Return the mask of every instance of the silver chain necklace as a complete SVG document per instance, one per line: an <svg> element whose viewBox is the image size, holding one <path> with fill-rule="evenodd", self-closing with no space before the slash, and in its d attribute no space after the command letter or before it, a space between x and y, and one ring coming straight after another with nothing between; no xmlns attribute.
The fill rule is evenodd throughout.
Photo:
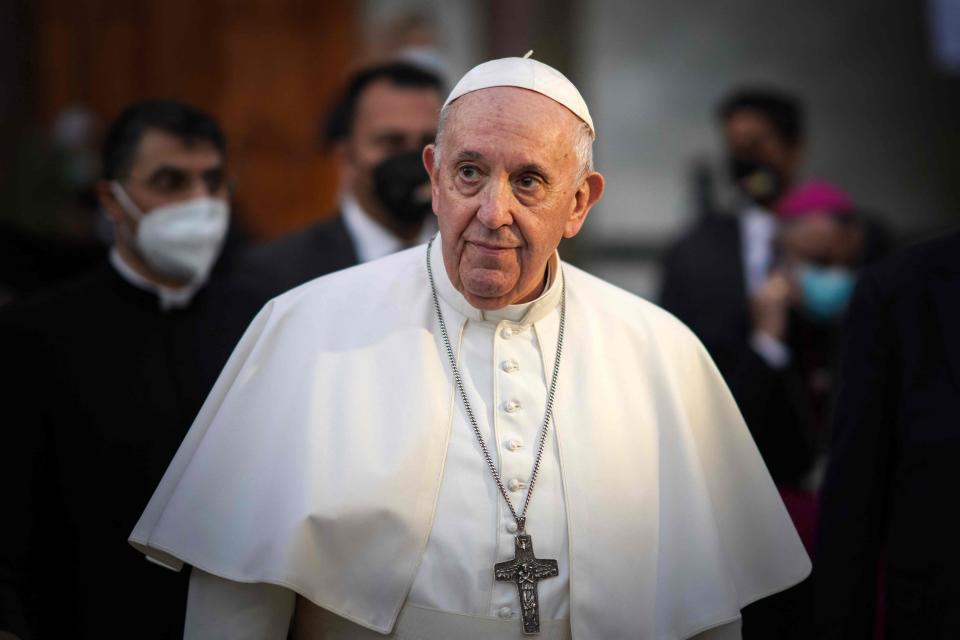
<svg viewBox="0 0 960 640"><path fill-rule="evenodd" d="M435 310L443 341L454 377L454 382L489 470L517 525L517 533L515 537L515 559L494 564L495 579L516 582L520 598L524 634L538 634L540 629L537 584L540 579L558 575L557 560L539 559L534 556L531 536L525 533L526 515L540 467L551 420L562 350L565 324L565 283L561 283L561 304L557 348L544 416L539 437L537 450L527 492L521 509L518 513L508 493L483 437L471 406L468 400L442 313L431 264L431 249L436 236L427 244L426 261L427 271Z"/></svg>

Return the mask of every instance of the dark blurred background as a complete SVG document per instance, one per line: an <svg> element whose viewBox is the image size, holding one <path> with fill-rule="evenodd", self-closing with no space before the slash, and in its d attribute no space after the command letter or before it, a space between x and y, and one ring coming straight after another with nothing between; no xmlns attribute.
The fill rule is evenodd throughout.
<svg viewBox="0 0 960 640"><path fill-rule="evenodd" d="M722 207L725 183L713 108L722 95L741 83L769 83L803 97L810 120L806 174L826 177L845 188L859 205L886 222L900 245L934 234L956 221L960 205L957 115L960 111L960 10L954 0L890 3L861 0L772 3L761 0L731 0L721 3L546 0L312 2L293 0L6 0L0 20L0 190L0 264L6 289L29 290L99 259L109 233L87 188L97 173L99 137L106 122L133 100L154 96L181 98L213 113L221 122L229 140L237 219L252 240L274 238L333 212L337 187L333 162L317 145L318 124L336 90L356 67L400 52L441 67L452 80L481 59L535 50L538 58L566 72L583 90L598 126L597 165L608 178L608 191L581 238L567 250L567 256L630 290L650 297L657 290L661 251L704 212Z"/></svg>

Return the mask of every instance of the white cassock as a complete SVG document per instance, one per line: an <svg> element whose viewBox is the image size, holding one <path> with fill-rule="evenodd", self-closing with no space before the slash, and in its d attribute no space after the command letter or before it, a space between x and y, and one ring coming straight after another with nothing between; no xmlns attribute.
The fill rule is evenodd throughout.
<svg viewBox="0 0 960 640"><path fill-rule="evenodd" d="M516 586L493 578L493 564L514 557L514 523L488 471L455 390L433 309L422 246L313 281L272 300L255 319L229 361L129 540L150 558L175 569L193 565L186 637L284 638L289 624L301 638L491 638L522 637ZM667 640L739 637L739 611L746 604L795 584L809 573L810 563L728 390L702 346L682 324L655 306L553 258L549 286L538 300L492 312L477 311L453 288L443 268L438 237L432 258L442 309L480 428L518 507L532 466L557 344L561 282L567 290L566 328L553 423L526 523L537 557L558 559L561 575L539 582L542 638Z"/></svg>

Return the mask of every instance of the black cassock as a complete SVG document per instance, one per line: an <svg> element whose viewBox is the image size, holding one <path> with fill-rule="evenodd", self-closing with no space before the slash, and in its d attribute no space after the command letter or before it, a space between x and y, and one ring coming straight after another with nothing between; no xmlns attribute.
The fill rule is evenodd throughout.
<svg viewBox="0 0 960 640"><path fill-rule="evenodd" d="M162 311L155 295L129 285L109 265L0 312L0 575L0 627L33 638L181 638L188 577L153 565L126 543L127 538L230 353L255 312L252 302L215 281L200 291L186 309Z"/></svg>

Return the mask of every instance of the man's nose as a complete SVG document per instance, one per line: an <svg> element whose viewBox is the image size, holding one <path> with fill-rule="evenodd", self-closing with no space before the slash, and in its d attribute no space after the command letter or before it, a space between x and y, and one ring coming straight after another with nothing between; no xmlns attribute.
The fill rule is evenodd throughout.
<svg viewBox="0 0 960 640"><path fill-rule="evenodd" d="M495 229L512 224L511 207L513 203L513 196L508 179L505 177L500 179L490 180L484 189L481 202L476 217L488 228Z"/></svg>
<svg viewBox="0 0 960 640"><path fill-rule="evenodd" d="M211 197L214 195L211 190L206 181L202 179L194 179L190 181L189 192L189 198Z"/></svg>

